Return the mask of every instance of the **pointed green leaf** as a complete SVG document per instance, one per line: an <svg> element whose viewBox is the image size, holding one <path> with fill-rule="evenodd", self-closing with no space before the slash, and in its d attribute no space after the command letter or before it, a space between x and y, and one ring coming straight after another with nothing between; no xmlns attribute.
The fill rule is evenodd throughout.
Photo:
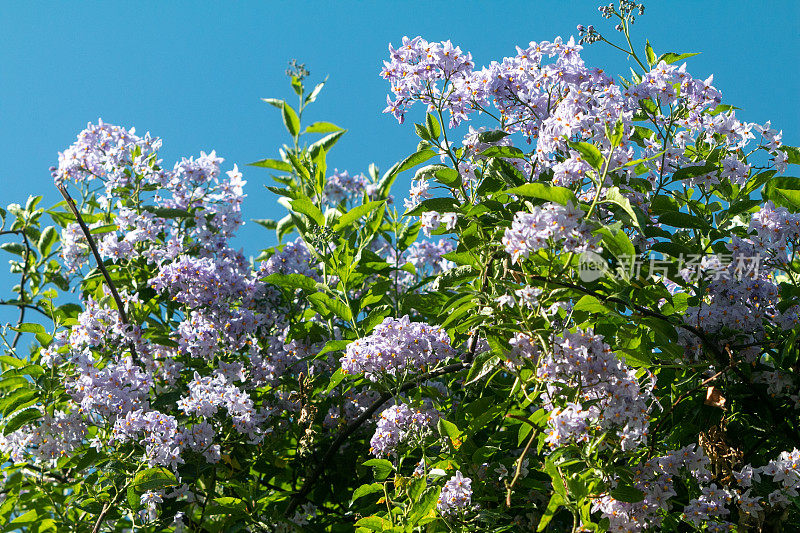
<svg viewBox="0 0 800 533"><path fill-rule="evenodd" d="M364 466L372 467L374 478L378 481L384 481L394 469L394 467L391 462L385 459L370 459L363 463Z"/></svg>
<svg viewBox="0 0 800 533"><path fill-rule="evenodd" d="M600 151L592 144L584 142L569 142L568 145L573 149L579 152L583 157L585 161L598 171L601 171L604 159Z"/></svg>
<svg viewBox="0 0 800 533"><path fill-rule="evenodd" d="M305 129L303 133L329 133L341 131L344 131L344 129L332 123L328 122L315 122L310 125Z"/></svg>
<svg viewBox="0 0 800 533"><path fill-rule="evenodd" d="M307 215L320 227L324 227L325 223L325 217L318 207L307 197L301 197L290 202L292 209L297 212Z"/></svg>
<svg viewBox="0 0 800 533"><path fill-rule="evenodd" d="M321 151L328 152L336 143L348 130L341 130L330 134L309 146L308 151L312 158L317 157Z"/></svg>
<svg viewBox="0 0 800 533"><path fill-rule="evenodd" d="M335 231L340 231L351 224L355 222L362 217L367 215L378 208L385 203L386 200L377 200L356 206L340 217L337 223L331 228Z"/></svg>
<svg viewBox="0 0 800 533"><path fill-rule="evenodd" d="M291 172L293 168L292 165L284 161L277 160L273 159L263 159L249 164L249 166L254 166L258 167L269 168L280 171L285 172Z"/></svg>
<svg viewBox="0 0 800 533"><path fill-rule="evenodd" d="M438 119L432 114L428 113L426 116L426 126L427 130L430 134L433 139L438 139L441 134L441 127Z"/></svg>
<svg viewBox="0 0 800 533"><path fill-rule="evenodd" d="M547 185L540 183L529 183L524 185L505 190L504 193L527 197L534 197L565 205L570 202L577 204L577 200L573 191L567 188Z"/></svg>
<svg viewBox="0 0 800 533"><path fill-rule="evenodd" d="M283 120L287 130L292 137L298 137L300 126L300 122L296 112L290 105L284 102L281 108L282 112Z"/></svg>

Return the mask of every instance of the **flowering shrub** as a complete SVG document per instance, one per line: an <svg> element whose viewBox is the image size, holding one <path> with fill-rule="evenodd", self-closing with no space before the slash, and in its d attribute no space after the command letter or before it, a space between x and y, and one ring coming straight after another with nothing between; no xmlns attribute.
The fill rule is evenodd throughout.
<svg viewBox="0 0 800 533"><path fill-rule="evenodd" d="M212 152L167 166L158 156L162 140L103 122L88 125L51 171L65 201L45 211L36 198L0 211L3 235L20 283L3 303L19 308L19 321L3 331L0 415L3 482L0 517L7 530L56 531L774 531L800 528L800 380L798 376L800 317L800 179L783 175L800 157L770 124L744 124L709 80L694 79L682 61L695 54L656 53L616 45L593 27L578 26L580 40L535 42L481 69L457 45L404 38L381 70L391 89L387 110L402 123L421 104L417 151L382 174L374 164L366 174L327 169L327 155L346 130L325 121L301 127L301 116L324 86L305 90L307 71L293 63L290 82L300 104L272 99L292 140L275 157L251 164L271 171L286 217L255 222L276 231L279 243L250 260L229 243L242 223L243 175ZM619 80L581 60L583 44L608 42L634 60L639 70ZM630 27L644 7L625 0L600 9L630 45ZM390 193L397 176L417 168L401 210Z"/></svg>

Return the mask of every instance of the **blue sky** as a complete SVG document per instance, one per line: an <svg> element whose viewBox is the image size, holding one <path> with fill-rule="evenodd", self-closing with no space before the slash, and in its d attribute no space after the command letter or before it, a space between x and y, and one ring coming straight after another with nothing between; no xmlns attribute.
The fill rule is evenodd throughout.
<svg viewBox="0 0 800 533"><path fill-rule="evenodd" d="M286 138L277 110L260 101L260 97L291 97L284 73L288 59L296 58L312 71L311 83L330 75L328 86L307 114L308 121L328 120L350 130L331 153L328 166L362 173L372 161L384 170L416 147L411 121L419 119L420 108L401 126L383 111L388 85L378 76L389 42L398 43L404 35L421 35L429 40L449 39L471 53L478 66L515 53L514 46L576 34L576 24L593 24L607 34L615 33L599 15L596 1L414 2L357 2L345 0L300 2L6 2L0 9L0 204L23 203L29 194L44 195L47 207L58 201L48 170L88 121L102 120L147 131L164 139L163 159L168 168L179 158L213 150L226 159L225 169L275 155ZM738 115L747 121L771 122L784 132L784 143L800 145L799 73L797 59L800 48L800 3L792 1L663 1L647 3L647 12L634 25L634 44L642 48L647 37L657 52L703 52L688 62L692 75L705 77L713 73L725 102L742 108ZM270 183L267 170L244 167L247 190L245 218L281 217L281 209L262 185ZM629 64L623 55L600 44L583 51L585 62L625 75ZM251 223L246 225L236 243L250 255L274 243L273 233ZM0 298L5 297L10 283L3 256L0 260ZM402 196L406 182L400 181L395 195Z"/></svg>

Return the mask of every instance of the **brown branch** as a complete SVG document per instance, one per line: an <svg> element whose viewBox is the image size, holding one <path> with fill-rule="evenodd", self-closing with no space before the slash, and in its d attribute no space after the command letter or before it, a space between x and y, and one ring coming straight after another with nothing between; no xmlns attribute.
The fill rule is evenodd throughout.
<svg viewBox="0 0 800 533"><path fill-rule="evenodd" d="M98 251L90 230L83 219L74 202L66 189L63 185L57 185L58 189L81 228L82 231L87 240L92 253L117 306L120 317L124 325L129 326L130 324L123 303ZM134 342L130 341L129 346L133 360L137 363L141 363L137 355Z"/></svg>
<svg viewBox="0 0 800 533"><path fill-rule="evenodd" d="M317 466L309 476L301 488L292 498L284 514L288 517L306 497L325 470L327 465L347 439L351 435L365 422L387 401L393 396L385 391L375 402L346 428L334 441L322 457L316 461ZM465 369L470 364L462 363L457 363L443 367L438 370L420 375L416 380L407 383L400 387L400 392L414 388L418 382Z"/></svg>

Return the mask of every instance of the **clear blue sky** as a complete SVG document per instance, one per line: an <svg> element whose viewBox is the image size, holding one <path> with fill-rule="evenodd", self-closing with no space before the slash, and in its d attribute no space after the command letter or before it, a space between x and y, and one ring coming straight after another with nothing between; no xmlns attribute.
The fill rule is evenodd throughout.
<svg viewBox="0 0 800 533"><path fill-rule="evenodd" d="M429 40L449 39L472 53L478 66L515 53L514 46L576 34L576 24L593 24L608 34L614 33L599 16L596 1L533 1L491 2L254 2L5 2L0 13L0 204L23 203L29 194L44 195L47 207L58 201L48 170L87 122L99 119L163 137L162 159L169 168L177 158L215 149L225 160L225 169L277 154L277 148L287 140L277 110L260 101L261 97L290 97L284 73L288 59L296 58L312 70L312 83L330 74L329 84L306 118L331 121L350 130L329 157L329 166L361 173L373 161L384 170L417 146L412 127L381 113L389 86L378 75L390 41L397 44L404 35L421 35ZM740 0L695 1L647 1L647 12L634 24L635 45L643 47L646 36L658 53L699 51L703 54L689 60L689 71L697 77L713 74L726 102L744 108L739 114L745 121L771 122L783 131L786 144L800 145L799 69L800 43L800 3L795 0L760 2ZM269 181L267 170L244 167L248 198L245 204L245 219L283 216L272 195L261 186ZM585 61L614 73L627 73L625 57L600 44L584 50ZM236 244L250 254L274 243L273 233L251 223L244 227ZM0 298L7 296L10 283L4 256L0 260ZM396 195L402 196L406 182L400 182ZM0 322L9 316L0 309Z"/></svg>

